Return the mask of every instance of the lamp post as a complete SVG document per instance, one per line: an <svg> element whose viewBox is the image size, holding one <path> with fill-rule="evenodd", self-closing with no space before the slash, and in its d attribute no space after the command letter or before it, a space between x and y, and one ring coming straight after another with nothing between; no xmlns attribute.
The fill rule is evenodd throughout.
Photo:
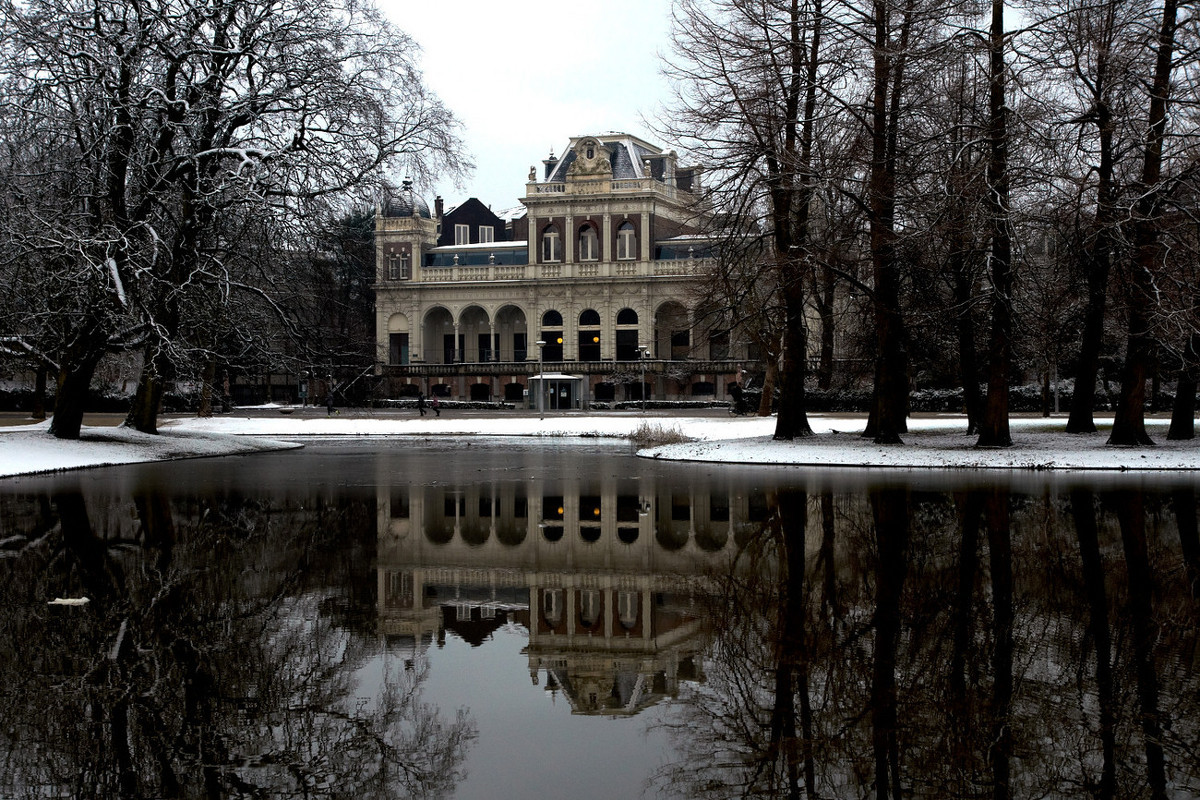
<svg viewBox="0 0 1200 800"><path fill-rule="evenodd" d="M637 349L639 350L641 365L641 381L640 390L642 410L644 415L646 411L646 384L645 377L646 369L645 360L650 348L645 345L639 345Z"/></svg>
<svg viewBox="0 0 1200 800"><path fill-rule="evenodd" d="M544 421L544 407L545 381L543 352L546 341L538 339L535 343L539 351L539 379L538 398L537 402L539 413L539 419Z"/></svg>

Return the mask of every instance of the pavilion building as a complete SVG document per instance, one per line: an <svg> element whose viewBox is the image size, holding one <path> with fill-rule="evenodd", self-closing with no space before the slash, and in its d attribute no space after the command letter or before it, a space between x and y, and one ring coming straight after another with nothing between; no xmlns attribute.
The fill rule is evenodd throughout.
<svg viewBox="0 0 1200 800"><path fill-rule="evenodd" d="M594 403L651 399L727 399L727 386L740 378L742 368L758 369L754 353L706 297L706 277L714 265L699 192L700 169L678 165L676 156L629 134L574 137L560 158L551 154L540 170L531 167L520 211L505 219L474 198L446 212L439 197L432 210L407 187L378 208L376 223L376 303L378 360L388 396L403 397L422 392L460 400L496 400L555 409L582 408Z"/></svg>

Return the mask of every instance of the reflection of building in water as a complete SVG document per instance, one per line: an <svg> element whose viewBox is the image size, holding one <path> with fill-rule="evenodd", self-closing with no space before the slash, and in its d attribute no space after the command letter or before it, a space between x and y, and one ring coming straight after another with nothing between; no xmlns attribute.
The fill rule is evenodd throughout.
<svg viewBox="0 0 1200 800"><path fill-rule="evenodd" d="M387 635L426 644L450 630L475 645L504 623L518 623L529 631L528 659L532 680L564 695L577 713L631 714L677 691L679 681L701 679L698 656L704 622L695 596L709 570L726 566L741 532L760 529L767 512L765 495L731 491L689 491L673 486L655 486L652 480L614 477L605 479L512 481L464 486L397 486L379 500L379 628Z"/></svg>

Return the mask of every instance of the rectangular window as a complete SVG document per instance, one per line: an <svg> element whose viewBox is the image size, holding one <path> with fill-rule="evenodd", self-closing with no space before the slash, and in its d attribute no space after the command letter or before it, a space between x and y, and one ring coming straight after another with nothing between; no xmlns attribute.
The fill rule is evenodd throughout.
<svg viewBox="0 0 1200 800"><path fill-rule="evenodd" d="M632 260L637 258L636 245L636 236L633 227L626 222L622 227L618 229L617 238L617 257L621 260Z"/></svg>
<svg viewBox="0 0 1200 800"><path fill-rule="evenodd" d="M689 331L685 330L671 331L670 343L671 341L671 360L686 360L690 354L690 338Z"/></svg>
<svg viewBox="0 0 1200 800"><path fill-rule="evenodd" d="M469 225L463 224L455 224L455 245L464 245L469 244Z"/></svg>
<svg viewBox="0 0 1200 800"><path fill-rule="evenodd" d="M409 335L406 333L393 333L389 335L389 363L392 364L404 365L409 363Z"/></svg>
<svg viewBox="0 0 1200 800"><path fill-rule="evenodd" d="M559 234L555 231L548 231L543 236L543 262L557 262L560 260L559 239Z"/></svg>
<svg viewBox="0 0 1200 800"><path fill-rule="evenodd" d="M388 256L388 280L399 280L399 266L397 257L393 254Z"/></svg>
<svg viewBox="0 0 1200 800"><path fill-rule="evenodd" d="M580 235L579 242L579 246L580 260L584 261L599 260L599 239L594 229L589 226L584 228Z"/></svg>
<svg viewBox="0 0 1200 800"><path fill-rule="evenodd" d="M478 229L480 243L490 243L495 241L494 236L494 226L485 226L481 225Z"/></svg>
<svg viewBox="0 0 1200 800"><path fill-rule="evenodd" d="M729 335L728 331L712 331L709 335L710 358L714 360L730 359Z"/></svg>

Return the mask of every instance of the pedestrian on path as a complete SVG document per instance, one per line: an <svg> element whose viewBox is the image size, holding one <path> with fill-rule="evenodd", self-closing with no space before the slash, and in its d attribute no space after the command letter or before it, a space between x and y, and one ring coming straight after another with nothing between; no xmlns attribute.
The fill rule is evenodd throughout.
<svg viewBox="0 0 1200 800"><path fill-rule="evenodd" d="M431 400L431 405L437 417L440 417L440 402L438 396L434 395Z"/></svg>
<svg viewBox="0 0 1200 800"><path fill-rule="evenodd" d="M426 403L425 396L423 393L419 393L417 401L417 408L421 417L424 417L426 414Z"/></svg>

